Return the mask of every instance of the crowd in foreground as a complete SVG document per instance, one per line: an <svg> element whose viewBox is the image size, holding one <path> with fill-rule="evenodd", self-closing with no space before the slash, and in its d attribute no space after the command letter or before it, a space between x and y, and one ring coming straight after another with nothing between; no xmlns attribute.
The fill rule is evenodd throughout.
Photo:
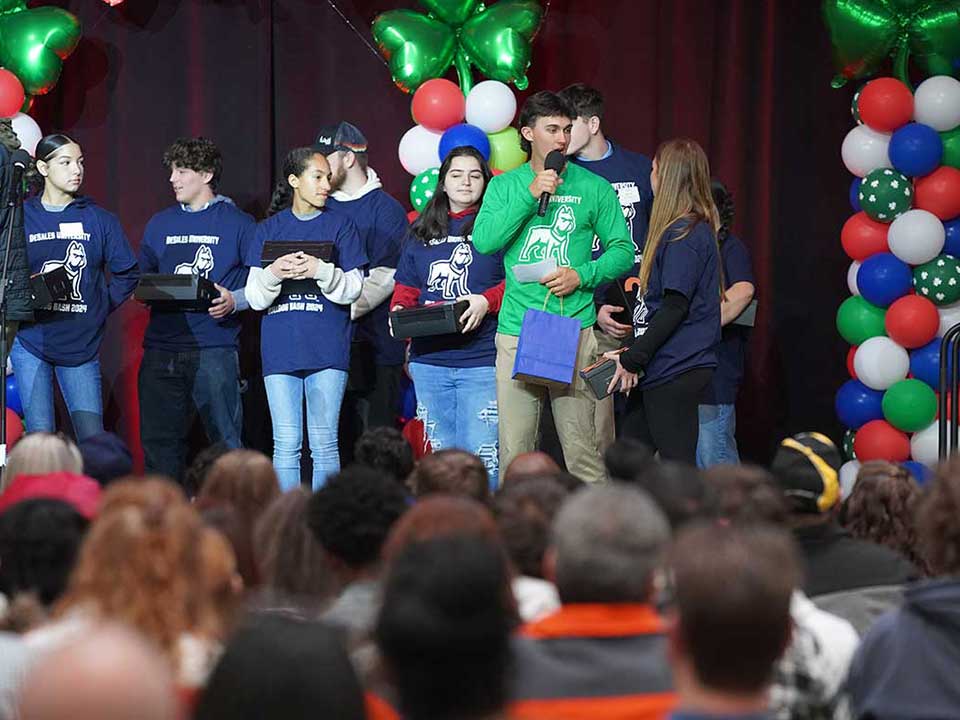
<svg viewBox="0 0 960 720"><path fill-rule="evenodd" d="M0 718L93 720L251 719L437 720L691 718L940 718L960 716L960 528L960 460L949 460L922 489L899 465L865 463L852 489L840 491L840 452L826 437L812 432L783 440L769 468L730 465L705 470L658 460L637 440L618 440L604 455L611 482L587 485L542 453L520 454L501 474L500 488L492 493L483 460L461 450L442 450L414 462L411 448L396 430L380 428L361 437L353 462L313 493L301 487L282 494L271 460L256 451L211 448L195 461L187 490L160 476L134 477L115 446L80 450L62 437L39 433L26 436L11 453L0 496Z"/></svg>

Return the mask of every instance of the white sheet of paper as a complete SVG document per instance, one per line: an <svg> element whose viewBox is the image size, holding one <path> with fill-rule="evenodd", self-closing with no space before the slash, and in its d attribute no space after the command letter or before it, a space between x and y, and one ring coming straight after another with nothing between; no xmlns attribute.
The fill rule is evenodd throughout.
<svg viewBox="0 0 960 720"><path fill-rule="evenodd" d="M513 272L516 280L521 283L539 283L544 277L557 269L557 260L552 257L545 260L529 264L517 265L513 266Z"/></svg>
<svg viewBox="0 0 960 720"><path fill-rule="evenodd" d="M82 239L84 236L84 228L82 222L59 223L59 233L61 238L68 239Z"/></svg>

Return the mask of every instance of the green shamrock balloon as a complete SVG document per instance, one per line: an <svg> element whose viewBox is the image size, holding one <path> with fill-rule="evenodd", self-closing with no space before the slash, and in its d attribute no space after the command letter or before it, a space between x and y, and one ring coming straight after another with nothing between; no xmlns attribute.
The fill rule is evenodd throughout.
<svg viewBox="0 0 960 720"><path fill-rule="evenodd" d="M911 209L913 198L913 187L909 179L898 171L887 168L879 168L868 173L860 184L859 197L862 210L872 219L879 222L890 223L898 216Z"/></svg>
<svg viewBox="0 0 960 720"><path fill-rule="evenodd" d="M422 212L436 191L439 175L439 168L430 168L420 173L416 176L411 184L409 197L413 208L418 212Z"/></svg>
<svg viewBox="0 0 960 720"><path fill-rule="evenodd" d="M846 460L855 460L856 458L854 447L854 440L856 431L852 429L848 429L844 433L842 441L842 451L843 455Z"/></svg>
<svg viewBox="0 0 960 720"><path fill-rule="evenodd" d="M951 255L943 254L913 269L913 282L917 293L927 298L938 306L949 305L960 301L960 262Z"/></svg>
<svg viewBox="0 0 960 720"><path fill-rule="evenodd" d="M471 66L475 66L486 76L505 83L512 82L520 89L526 88L528 83L525 73L530 64L531 42L542 17L542 8L537 0L503 0L487 8L477 0L420 0L420 4L429 11L425 14L407 9L392 10L377 16L372 25L372 34L380 51L388 61L395 83L405 92L412 93L426 80L443 76L452 64L456 68L462 92L467 95L473 86Z"/></svg>
<svg viewBox="0 0 960 720"><path fill-rule="evenodd" d="M850 79L874 76L887 56L894 56L894 75L909 86L908 67L911 55L927 73L952 75L956 70L954 62L960 58L960 17L956 0L824 0L822 7L824 18L830 32L838 74L832 81L833 87L840 87Z"/></svg>
<svg viewBox="0 0 960 720"><path fill-rule="evenodd" d="M75 15L51 5L28 10L23 0L0 0L0 66L7 68L19 78L28 96L45 94L53 88L60 75L62 63L76 47L81 37L81 25Z"/></svg>

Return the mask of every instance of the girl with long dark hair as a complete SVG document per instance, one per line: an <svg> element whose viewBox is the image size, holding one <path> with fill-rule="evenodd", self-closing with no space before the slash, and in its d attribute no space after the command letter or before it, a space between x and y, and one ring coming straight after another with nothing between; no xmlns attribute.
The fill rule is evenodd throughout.
<svg viewBox="0 0 960 720"><path fill-rule="evenodd" d="M469 305L463 316L464 325L461 333L413 339L411 343L409 369L418 397L418 413L434 450L458 447L478 455L486 466L492 488L498 485L498 420L495 381L495 350L496 316L503 296L504 274L502 253L486 255L474 251L471 239L472 227L492 172L481 154L471 146L452 149L441 165L436 192L411 229L411 238L404 247L395 278L395 287L391 307L395 309L433 303L467 300Z"/></svg>
<svg viewBox="0 0 960 720"><path fill-rule="evenodd" d="M300 460L302 444L303 404L306 397L307 429L313 463L312 485L315 490L340 467L337 439L338 421L347 378L351 339L350 305L360 294L367 257L355 225L346 217L324 209L331 190L331 171L324 154L311 148L297 148L287 155L271 203L269 217L258 226L245 294L253 310L266 310L261 327L261 350L264 379L273 424L274 446L273 462L283 491L300 485ZM263 269L259 265L265 242L333 242L332 258L329 262L297 250L282 256Z"/></svg>
<svg viewBox="0 0 960 720"><path fill-rule="evenodd" d="M103 430L99 353L107 317L133 293L139 278L138 264L118 219L79 192L85 174L81 146L64 134L43 137L36 148L36 168L43 183L42 192L24 202L24 222L30 273L56 272L66 282L64 293L35 314L35 321L23 324L11 349L11 358L23 404L27 431L55 431L53 380L55 374L79 442Z"/></svg>
<svg viewBox="0 0 960 720"><path fill-rule="evenodd" d="M698 402L717 365L717 347L720 337L721 270L716 235L720 223L711 192L709 164L702 148L693 140L677 139L664 142L657 150L650 178L654 196L648 233L641 266L633 321L635 342L622 353L605 353L619 365L610 387L629 392L625 433L651 445L663 458L695 464L698 433Z"/></svg>

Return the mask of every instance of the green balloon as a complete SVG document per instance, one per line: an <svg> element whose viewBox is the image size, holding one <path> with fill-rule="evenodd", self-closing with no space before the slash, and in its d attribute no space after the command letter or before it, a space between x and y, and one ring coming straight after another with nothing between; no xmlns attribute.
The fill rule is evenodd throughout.
<svg viewBox="0 0 960 720"><path fill-rule="evenodd" d="M913 198L913 187L911 182L907 177L895 170L887 168L879 168L868 173L860 184L859 197L862 210L873 220L884 223L890 223L898 216L911 209Z"/></svg>
<svg viewBox="0 0 960 720"><path fill-rule="evenodd" d="M851 103L851 114L857 125L863 124L860 114L858 103L863 89L862 85L854 94Z"/></svg>
<svg viewBox="0 0 960 720"><path fill-rule="evenodd" d="M418 212L423 212L427 204L434 195L438 184L439 174L439 168L430 168L418 174L411 183L409 197L414 210Z"/></svg>
<svg viewBox="0 0 960 720"><path fill-rule="evenodd" d="M489 163L490 167L505 172L520 166L527 161L527 155L520 146L520 137L518 131L512 127L508 127L503 130L487 136L490 142L491 151Z"/></svg>
<svg viewBox="0 0 960 720"><path fill-rule="evenodd" d="M932 388L922 381L915 379L905 379L894 384L885 392L882 401L882 408L885 419L896 428L905 432L916 432L929 426L934 420L937 410L937 398Z"/></svg>
<svg viewBox="0 0 960 720"><path fill-rule="evenodd" d="M856 459L856 456L854 448L854 442L856 431L853 429L849 429L844 432L842 443L842 452L844 457L847 461Z"/></svg>
<svg viewBox="0 0 960 720"><path fill-rule="evenodd" d="M389 63L395 84L405 92L412 93L426 80L442 76L453 62L457 46L456 34L449 26L435 19L408 9L387 11L375 18L372 27L372 34L379 49Z"/></svg>
<svg viewBox="0 0 960 720"><path fill-rule="evenodd" d="M19 78L27 95L41 95L50 91L59 77L63 62L77 46L81 36L81 25L77 17L57 7L45 6L34 9L14 11L0 15L0 66L7 68Z"/></svg>
<svg viewBox="0 0 960 720"><path fill-rule="evenodd" d="M459 26L465 23L467 19L476 12L480 4L479 0L419 0L420 5L427 9L430 14L447 24L453 26Z"/></svg>
<svg viewBox="0 0 960 720"><path fill-rule="evenodd" d="M487 77L506 83L512 83L520 90L527 89L528 81L525 74L530 64L531 50L531 41L539 26L543 10L539 2L535 0L502 0L472 17L464 23L461 31L460 42L469 60Z"/></svg>
<svg viewBox="0 0 960 720"><path fill-rule="evenodd" d="M927 298L938 306L949 305L960 300L960 262L951 255L943 254L913 269L913 283L917 293Z"/></svg>
<svg viewBox="0 0 960 720"><path fill-rule="evenodd" d="M843 302L837 312L836 323L840 335L851 345L859 345L869 338L885 335L885 310L871 304L859 296L852 296Z"/></svg>
<svg viewBox="0 0 960 720"><path fill-rule="evenodd" d="M943 155L941 160L941 164L951 166L960 170L960 126L952 131L940 133L943 143Z"/></svg>

